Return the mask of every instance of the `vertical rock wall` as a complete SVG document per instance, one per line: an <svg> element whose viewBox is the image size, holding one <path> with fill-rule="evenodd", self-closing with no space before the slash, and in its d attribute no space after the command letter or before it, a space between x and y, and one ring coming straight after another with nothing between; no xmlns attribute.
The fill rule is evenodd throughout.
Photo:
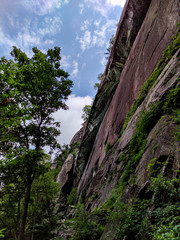
<svg viewBox="0 0 180 240"><path fill-rule="evenodd" d="M85 169L81 177L79 184L79 191L90 192L89 187L92 181L102 181L103 176L95 174L100 170L102 162L106 156L106 151L108 146L112 147L119 138L120 132L126 116L137 96L141 87L146 81L154 69L161 56L164 49L170 42L173 34L176 34L177 28L176 24L180 21L180 4L179 0L162 0L140 1L141 5L137 5L138 1L128 0L121 18L112 52L105 71L105 74L94 102L87 130L81 148L79 156L79 162L85 162ZM144 17L140 17L138 22L138 14L143 12ZM139 27L136 27L133 23L137 23ZM130 41L130 35L133 36ZM118 82L117 90L115 89ZM150 5L148 9L148 2ZM108 189L111 190L113 186Z"/></svg>
<svg viewBox="0 0 180 240"><path fill-rule="evenodd" d="M151 0L127 0L119 22L114 42L112 49L101 83L94 101L88 125L82 142L81 147L80 153L78 159L78 165L81 165L80 169L84 169L90 154L91 153L95 138L101 123L108 108L115 91L120 80L120 76L125 64L134 41L137 35L145 17L150 4ZM79 170L79 175L81 175L83 171Z"/></svg>

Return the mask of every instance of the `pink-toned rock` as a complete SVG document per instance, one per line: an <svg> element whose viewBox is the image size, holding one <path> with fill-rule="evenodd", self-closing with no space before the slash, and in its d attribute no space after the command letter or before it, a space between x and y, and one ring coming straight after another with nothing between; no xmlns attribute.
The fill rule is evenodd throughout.
<svg viewBox="0 0 180 240"><path fill-rule="evenodd" d="M96 95L94 101L88 124L84 134L81 146L81 151L79 159L79 166L81 163L86 164L90 154L91 153L95 138L101 123L108 108L115 91L120 79L120 76L134 41L137 35L145 17L151 0L147 0L142 2L135 0L127 0L123 10L119 24L117 30L114 42L111 52L100 86ZM79 175L81 175L82 173L81 169Z"/></svg>
<svg viewBox="0 0 180 240"><path fill-rule="evenodd" d="M129 159L129 154L131 154L131 149L128 153L128 146L130 141L136 130L136 124L140 118L143 110L149 110L151 103L157 104L155 103L162 101L170 90L177 87L179 83L180 73L180 62L179 58L180 50L178 50L168 63L154 84L144 100L132 117L119 141L115 143L111 149L106 154L100 167L97 165L92 169L91 178L89 178L89 182L86 189L86 208L91 210L103 203L110 195L112 190L117 184L119 179L123 174ZM146 149L136 167L132 166L130 167L134 168L133 173L135 184L131 185L128 185L123 194L121 201L128 202L133 194L145 195L148 186L150 182L149 172L147 170L149 164L152 160L155 165L154 169L155 169L157 175L160 173L171 178L177 176L177 172L180 168L180 161L179 152L180 144L175 137L175 133L177 130L177 125L173 120L172 116L165 115L161 117L159 121L157 121L152 129L149 129L149 133L147 138ZM128 158L121 160L119 159L122 154ZM96 196L93 200L89 200L92 196Z"/></svg>
<svg viewBox="0 0 180 240"><path fill-rule="evenodd" d="M132 48L124 67L120 77L120 81L110 104L110 105L100 126L89 158L84 172L79 185L79 192L85 189L88 193L87 189L93 179L92 176L97 172L100 167L102 162L106 155L106 150L107 145L113 146L118 139L125 117L136 98L142 85L143 85L154 69L161 56L164 49L170 43L172 35L177 32L176 24L180 21L179 6L179 0L171 0L167 1L161 0L152 0L146 16L135 40ZM125 8L123 18L125 19L127 8ZM104 85L102 85L99 91L101 91ZM105 72L109 72L107 68Z"/></svg>
<svg viewBox="0 0 180 240"><path fill-rule="evenodd" d="M62 168L57 177L57 182L59 183L60 187L60 188L62 191L65 186L69 184L69 182L71 179L72 178L71 173L73 171L74 157L72 154L69 154L62 167Z"/></svg>
<svg viewBox="0 0 180 240"><path fill-rule="evenodd" d="M74 144L79 143L81 142L86 128L87 123L84 123L82 128L75 134L71 140L70 145Z"/></svg>

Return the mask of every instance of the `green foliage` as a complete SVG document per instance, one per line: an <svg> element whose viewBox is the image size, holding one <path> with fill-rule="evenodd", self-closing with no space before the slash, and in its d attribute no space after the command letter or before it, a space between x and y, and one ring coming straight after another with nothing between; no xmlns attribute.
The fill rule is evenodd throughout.
<svg viewBox="0 0 180 240"><path fill-rule="evenodd" d="M172 42L164 51L160 61L159 62L154 70L141 89L135 103L132 106L130 111L127 115L125 120L121 131L121 135L122 135L127 126L128 123L131 119L133 115L137 109L143 101L147 95L147 94L167 64L168 62L173 56L180 47L180 32L179 32L176 37L173 37ZM179 90L175 90L174 92L172 91L171 96L173 99L173 95L175 95L179 94ZM170 108L170 106L168 102L172 102L170 98L169 101L167 102L167 106L165 106L167 109L168 105ZM174 104L175 106L177 102L174 102Z"/></svg>
<svg viewBox="0 0 180 240"><path fill-rule="evenodd" d="M78 196L77 188L73 188L67 197L67 204L70 205L76 205L77 204Z"/></svg>
<svg viewBox="0 0 180 240"><path fill-rule="evenodd" d="M178 87L170 90L166 98L166 102L164 104L163 109L164 109L166 113L171 113L173 108L174 109L180 108L180 85L179 83Z"/></svg>
<svg viewBox="0 0 180 240"><path fill-rule="evenodd" d="M107 143L105 149L105 153L107 154L110 148L110 143Z"/></svg>
<svg viewBox="0 0 180 240"><path fill-rule="evenodd" d="M115 208L115 212L113 210L112 221L119 222L120 222L120 224L117 228L116 239L124 239L125 236L127 240L128 239L132 239L132 236L134 236L133 239L139 239L139 236L142 235L141 229L146 227L146 231L149 231L151 227L146 223L146 226L143 220L147 215L147 208L150 204L150 202L145 200L143 201L136 200L135 202L131 202L128 206L122 203L120 203L118 207ZM147 234L146 237L149 235L151 234Z"/></svg>
<svg viewBox="0 0 180 240"><path fill-rule="evenodd" d="M97 90L98 89L100 84L99 83L95 83L94 85L94 89Z"/></svg>
<svg viewBox="0 0 180 240"><path fill-rule="evenodd" d="M73 228L75 231L75 232L74 236L70 239L75 240L95 240L99 239L102 234L104 227L94 221L91 221L89 218L87 213L85 212L84 208L85 207L81 204L78 205L78 210L76 216L73 220Z"/></svg>
<svg viewBox="0 0 180 240"><path fill-rule="evenodd" d="M168 225L164 225L157 227L155 227L155 232L153 236L153 240L165 240L169 239L174 240L180 240L180 225L174 225L173 222L172 223Z"/></svg>
<svg viewBox="0 0 180 240"><path fill-rule="evenodd" d="M175 132L175 136L178 141L180 141L180 110L176 110L178 111L175 111L175 117L173 119L176 124L177 122L177 128Z"/></svg>
<svg viewBox="0 0 180 240"><path fill-rule="evenodd" d="M152 154L156 154L155 153L159 145L158 143L157 145L156 145L153 147Z"/></svg>
<svg viewBox="0 0 180 240"><path fill-rule="evenodd" d="M86 105L83 109L83 113L82 118L84 122L87 122L89 118L92 106L90 105Z"/></svg>
<svg viewBox="0 0 180 240"><path fill-rule="evenodd" d="M174 224L177 224L180 220L179 216L180 212L179 202L178 201L175 203L168 203L161 205L161 202L158 206L154 211L152 215L152 217L157 225L159 226L163 224L168 224L172 222L173 220Z"/></svg>
<svg viewBox="0 0 180 240"><path fill-rule="evenodd" d="M132 149L133 153L135 153L139 150L137 149L141 149L143 144L143 140L145 140L149 132L162 115L161 108L161 103L158 103L154 105L153 104L151 105L149 110L147 111L143 111L139 120L136 125L136 131L134 135L131 140L130 145L130 149Z"/></svg>
<svg viewBox="0 0 180 240"><path fill-rule="evenodd" d="M110 39L109 42L109 46L106 50L105 56L106 54L106 59L108 59L110 55L112 47L114 43L115 37L115 35L113 34Z"/></svg>
<svg viewBox="0 0 180 240"><path fill-rule="evenodd" d="M121 186L125 187L128 182L129 177L131 174L135 169L142 155L145 151L147 147L146 143L146 139L150 131L158 121L164 114L173 114L175 111L177 114L178 110L180 101L179 97L180 85L179 85L174 89L170 89L166 94L164 101L160 102L158 102L155 104L151 104L148 111L143 111L139 120L136 124L136 130L129 144L129 147L128 152L126 155L126 161L127 163L124 171L120 181L121 181ZM153 167L155 163L155 161L151 161L149 167L148 166L148 171L152 170ZM163 166L160 166L165 163L159 163L159 168ZM155 146L154 151L156 150L158 146ZM159 169L156 169L157 174ZM155 170L153 170L154 175L155 174ZM175 120L177 121L178 116ZM176 135L178 136L179 131Z"/></svg>
<svg viewBox="0 0 180 240"><path fill-rule="evenodd" d="M148 165L147 172L148 170L149 174L153 174L151 173L153 169L156 162L157 158L152 158L154 159L151 159Z"/></svg>
<svg viewBox="0 0 180 240"><path fill-rule="evenodd" d="M173 239L179 239L180 211L180 179L175 178L171 180L166 178L159 175L158 177L151 178L152 182L146 193L152 193L148 196L154 196L148 200L146 199L133 198L129 200L128 204L125 204L119 200L121 195L120 191L117 188L112 194L110 198L106 200L106 202L98 211L106 210L107 218L113 229L112 231L116 233L116 239L131 239L135 240L172 239L167 237L173 236L172 240Z"/></svg>
<svg viewBox="0 0 180 240"><path fill-rule="evenodd" d="M99 81L100 83L103 77L103 74L101 73L99 74L98 75L98 80L99 82L94 84L94 88L96 91L99 87L100 84Z"/></svg>
<svg viewBox="0 0 180 240"><path fill-rule="evenodd" d="M155 197L154 203L155 205L157 200L157 206L160 202L160 204L167 203L167 202L172 204L175 202L180 201L180 179L175 178L171 180L168 179L159 175L156 177L152 177L151 180L152 184L150 188L154 193Z"/></svg>
<svg viewBox="0 0 180 240"><path fill-rule="evenodd" d="M154 229L154 235L153 239L168 239L168 236L171 240L170 236L174 239L178 239L179 235L176 234L176 229L179 229L180 221L180 187L180 179L175 178L170 180L165 177L163 177L160 175L157 177L151 178L152 184L149 189L149 190L153 192L154 196L152 200L153 207L153 211L151 215L152 222Z"/></svg>
<svg viewBox="0 0 180 240"><path fill-rule="evenodd" d="M95 213L97 210L98 214L100 212L105 212L107 216L107 220L109 220L110 216L110 214L111 214L116 202L117 202L117 201L119 197L119 193L117 188L116 188L112 190L110 197L106 199L105 203L102 204L100 208L95 210Z"/></svg>
<svg viewBox="0 0 180 240"><path fill-rule="evenodd" d="M146 149L147 148L146 143L146 139L149 132L161 116L161 106L159 103L156 105L152 105L149 111L143 111L139 120L136 125L136 131L131 140L129 144L129 149L127 154L122 158L126 159L126 164L125 169L122 175L120 180L121 184L121 187L125 187L127 185L129 177L134 171L139 161Z"/></svg>
<svg viewBox="0 0 180 240"><path fill-rule="evenodd" d="M71 235L70 240L87 240L85 239L92 240L96 240L100 239L104 229L104 226L101 222L100 224L101 220L98 216L98 212L90 214L84 210L84 205L80 203L75 207L77 207L75 216L72 219L66 220L65 224L67 228L67 229L71 229ZM99 222L98 220L99 218Z"/></svg>
<svg viewBox="0 0 180 240"><path fill-rule="evenodd" d="M71 92L72 82L68 78L68 73L60 69L60 48L49 49L46 55L36 48L32 49L34 55L29 59L26 54L14 46L11 55L15 61L2 58L0 60L0 81L1 91L0 100L1 104L0 129L0 147L1 159L0 164L1 176L4 186L1 192L0 196L3 203L3 210L0 214L2 221L9 225L9 232L11 236L5 236L10 239L12 236L20 240L24 239L24 232L28 221L28 208L31 202L33 182L47 171L47 167L46 163L50 157L41 150L46 146L50 146L50 153L60 147L57 141L57 137L60 133L59 129L60 123L54 121L53 114L60 109L67 109L65 101ZM8 216L8 220L3 219ZM7 206L8 211L4 210ZM10 199L5 202L4 199Z"/></svg>
<svg viewBox="0 0 180 240"><path fill-rule="evenodd" d="M119 162L123 161L121 162L125 163L127 161L127 157L125 153L122 153L119 158L118 161Z"/></svg>
<svg viewBox="0 0 180 240"><path fill-rule="evenodd" d="M0 97L3 103L3 98L8 99L8 103L4 104L2 110L3 114L1 114L0 125L1 132L5 127L4 134L9 130L9 134L5 134L1 135L1 140L7 144L8 140L13 141L19 141L19 143L27 148L31 145L35 145L37 141L37 137L41 147L49 144L52 149L57 146L54 136L56 137L60 132L56 130L55 126L58 127L60 123L55 123L52 114L61 108L68 109L64 101L71 92L70 89L73 82L67 79L68 74L56 66L58 66L60 59L60 49L56 47L52 50L48 50L47 54L42 53L38 49L33 48L34 55L31 59L26 56L27 55L15 47L11 53L15 60L14 61L1 58L0 62L1 78L2 93ZM45 139L47 135L49 139ZM19 135L21 132L20 138L19 140ZM50 135L52 136L50 140Z"/></svg>
<svg viewBox="0 0 180 240"><path fill-rule="evenodd" d="M5 229L0 229L0 237L3 238L4 236L3 231L4 233Z"/></svg>
<svg viewBox="0 0 180 240"><path fill-rule="evenodd" d="M105 212L107 222L109 227L112 228L113 233L116 232L116 239L146 240L165 239L179 239L180 211L180 180L176 178L170 180L160 175L157 176L162 168L166 161L164 158L163 160L155 158L150 161L148 168L151 178L151 184L146 191L142 193L141 200L134 194L129 200L128 204L124 204L120 199L124 200L122 194L125 188L129 184L134 184L134 172L142 155L145 151L147 147L147 141L146 141L148 134L161 117L167 114L172 114L176 117L173 118L175 122L179 123L179 104L180 100L179 87L177 84L174 89L170 89L166 94L162 101L150 106L147 111L143 111L136 125L136 130L126 150L126 154L121 154L118 162L123 162L124 166L123 173L120 173L120 180L118 186L113 190L111 195L104 204L94 211L94 215L98 216ZM180 32L177 37L173 39L172 43L164 52L162 58L142 89L135 104L133 106L130 113L127 116L122 132L123 132L132 116L138 107L142 102L168 62L180 46ZM91 233L95 231L96 227L90 220L89 215L87 218L87 213L82 211L77 217L75 226L75 234L73 239L92 239L87 229L91 229ZM109 143L107 143L105 150L107 154L109 148ZM158 145L153 147L153 152L155 155Z"/></svg>
<svg viewBox="0 0 180 240"><path fill-rule="evenodd" d="M52 172L47 172L44 174L39 176L39 178L34 180L33 185L32 183L31 197L29 202L28 213L26 228L26 236L40 236L38 239L43 239L39 238L44 236L43 240L44 239L48 239L50 232L55 226L56 220L53 212L54 210L54 205L55 201L59 195L59 185L54 181L54 177ZM18 235L20 224L20 219L22 214L23 208L23 191L24 187L21 181L18 181L17 184L11 183L11 181L7 182L6 180L4 188L0 191L0 226L6 227L5 234L6 238L11 239L11 238L16 239Z"/></svg>
<svg viewBox="0 0 180 240"><path fill-rule="evenodd" d="M54 181L54 179L53 172L49 171L44 174L45 175L40 175L38 179L35 179L32 186L31 197L28 210L29 212L27 224L27 231L26 235L29 236L34 237L34 239L50 239L51 235L51 231L56 228L57 220L58 220L54 214L54 210L56 199L58 198L59 194L59 184Z"/></svg>

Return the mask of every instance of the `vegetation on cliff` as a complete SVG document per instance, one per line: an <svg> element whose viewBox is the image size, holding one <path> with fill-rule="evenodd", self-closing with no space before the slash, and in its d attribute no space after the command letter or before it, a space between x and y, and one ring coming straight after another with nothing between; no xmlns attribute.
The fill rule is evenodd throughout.
<svg viewBox="0 0 180 240"><path fill-rule="evenodd" d="M81 240L85 239L94 240L96 239L107 240L111 239L116 240L156 240L171 239L176 240L180 239L180 177L178 169L174 173L170 168L175 156L175 151L172 152L168 159L162 156L158 158L148 159L149 163L146 170L149 176L149 180L143 189L139 189L135 183L136 175L135 171L144 153L147 149L152 140L148 142L147 139L150 132L157 123L161 123L164 129L168 123L176 123L172 133L174 144L176 144L179 138L179 125L180 91L179 79L177 79L175 84L166 92L161 100L149 105L148 109L141 111L140 116L136 124L135 132L130 141L124 153L120 155L118 162L123 167L121 172L117 170L110 172L107 176L107 181L111 181L111 179L118 175L119 179L118 184L112 192L110 197L102 205L95 207L93 211L88 212L86 207L83 206L84 199L81 195L82 204L78 204L78 195L75 187L68 196L71 201L71 205L76 207L75 216L70 216L64 227L72 240ZM164 52L160 61L140 92L137 100L127 117L127 119L120 135L122 135L128 123L137 109L143 102L148 93L158 84L158 78L169 62L180 47L180 32L174 39ZM107 143L106 148L106 154L115 152L117 145L111 146ZM152 152L154 155L161 146L158 144L153 147ZM92 194L86 201L90 202L97 197ZM62 236L55 239L67 239ZM163 122L167 116L168 122ZM157 133L162 129L157 129ZM179 61L179 54L177 58Z"/></svg>
<svg viewBox="0 0 180 240"><path fill-rule="evenodd" d="M51 151L60 147L55 138L60 134L58 128L60 124L55 122L51 114L61 108L68 109L64 101L70 93L71 82L68 78L68 74L60 68L60 49L56 48L49 50L46 55L33 47L33 57L29 58L20 49L14 48L11 54L15 61L2 58L0 62L1 91L0 142L0 151L1 155L0 164L2 186L0 190L0 236L10 240L15 239L22 240L26 239L61 240L161 240L165 239L180 240L180 185L179 158L178 160L180 133L179 129L180 117L180 95L179 72L176 76L177 68L175 63L168 75L162 82L162 86L166 85L172 78L177 78L156 101L147 103L150 95L169 69L170 61L174 59L179 65L180 31L165 50L159 62L141 90L126 119L117 134L119 138L112 146L107 140L104 152L104 158L99 166L98 160L90 173L91 177L86 185L95 184L88 192L78 190L79 177L77 169L79 168L77 159L81 142L75 142L70 146L64 146L61 150L61 154L57 155L55 159L57 165L55 170L50 169L49 155L44 152L43 148L48 145ZM125 132L135 115L134 128L126 146L118 149ZM173 141L167 154L159 150L167 130L170 137L167 142ZM87 123L92 106L85 106L82 118ZM63 169L63 186L56 183L57 174ZM103 197L97 194L104 188L105 193ZM108 168L104 176L101 172L103 168ZM101 173L104 179L100 184L99 181ZM109 158L112 160L109 165L105 165ZM139 165L144 155L145 160ZM107 189L113 192L107 194ZM104 199L98 202L98 197Z"/></svg>

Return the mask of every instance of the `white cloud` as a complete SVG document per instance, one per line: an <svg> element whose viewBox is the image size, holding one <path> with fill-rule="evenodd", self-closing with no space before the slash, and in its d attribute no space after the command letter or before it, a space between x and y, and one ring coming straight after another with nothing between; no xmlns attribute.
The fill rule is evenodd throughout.
<svg viewBox="0 0 180 240"><path fill-rule="evenodd" d="M94 23L95 26L98 27L99 27L100 23L101 23L101 19L97 20L95 20Z"/></svg>
<svg viewBox="0 0 180 240"><path fill-rule="evenodd" d="M60 31L63 24L60 18L56 16L52 17L45 17L43 20L43 22L41 26L37 26L37 25L34 26L34 30L35 30L37 34L42 35L42 37L46 35L51 35L51 36L56 34L56 33Z"/></svg>
<svg viewBox="0 0 180 240"><path fill-rule="evenodd" d="M50 38L48 41L48 39L43 42L45 45L53 45L55 41L54 40L50 40Z"/></svg>
<svg viewBox="0 0 180 240"><path fill-rule="evenodd" d="M11 50L12 52L12 46L17 46L19 49L20 47L23 52L24 50L29 57L30 55L31 57L32 53L30 49L29 46L31 46L31 47L40 45L41 41L40 37L34 34L32 34L27 30L29 29L24 28L13 38L7 34L5 34L3 30L0 27L0 45L3 46L3 45L5 46L4 51L7 55L8 52L9 54Z"/></svg>
<svg viewBox="0 0 180 240"><path fill-rule="evenodd" d="M80 82L81 81L77 81L77 85L80 90L81 85Z"/></svg>
<svg viewBox="0 0 180 240"><path fill-rule="evenodd" d="M108 20L105 25L103 25L101 29L95 30L93 34L93 45L95 45L101 47L105 44L107 43L106 36L108 32L115 32L116 26L116 21L114 20Z"/></svg>
<svg viewBox="0 0 180 240"><path fill-rule="evenodd" d="M58 138L58 142L61 144L69 144L72 138L75 134L82 126L83 121L81 117L83 113L82 110L85 105L90 105L92 102L92 98L89 96L83 97L72 95L70 95L66 103L69 106L69 110L60 110L56 113L54 115L56 121L60 121L61 122L61 126L60 128L61 134Z"/></svg>
<svg viewBox="0 0 180 240"><path fill-rule="evenodd" d="M127 0L107 0L107 4L114 6L119 6L123 7L126 1Z"/></svg>
<svg viewBox="0 0 180 240"><path fill-rule="evenodd" d="M62 68L66 68L66 69L70 67L70 55L67 56L63 55L61 57L61 64Z"/></svg>
<svg viewBox="0 0 180 240"><path fill-rule="evenodd" d="M80 28L82 30L80 31L84 31L87 30L90 25L90 22L87 20L85 20Z"/></svg>
<svg viewBox="0 0 180 240"><path fill-rule="evenodd" d="M87 64L84 62L82 65L81 69L84 69L85 68Z"/></svg>
<svg viewBox="0 0 180 240"><path fill-rule="evenodd" d="M85 3L88 4L88 8L90 6L92 6L94 10L100 12L102 16L106 17L108 10L105 5L103 0L84 0Z"/></svg>
<svg viewBox="0 0 180 240"><path fill-rule="evenodd" d="M12 46L16 46L16 42L13 40L12 39L10 36L4 33L1 27L0 28L0 45L3 46L3 52L0 54L3 55L9 53L10 53L11 50L12 52Z"/></svg>
<svg viewBox="0 0 180 240"><path fill-rule="evenodd" d="M91 87L94 87L95 83L94 81L90 80L89 83Z"/></svg>
<svg viewBox="0 0 180 240"><path fill-rule="evenodd" d="M10 21L11 28L12 26L15 30L15 34L11 37L7 32L5 28L4 29L0 28L0 42L2 47L4 45L6 49L3 49L4 52L8 53L12 50L12 46L16 46L26 52L29 57L33 56L32 55L32 50L31 52L32 47L36 46L41 50L47 49L47 45L51 45L55 43L54 39L52 39L52 35L53 36L61 30L62 22L60 18L56 16L52 17L46 17L48 16L43 17L43 21L39 23L39 21L38 17L32 19L28 17L24 18L22 22L18 21L12 16L13 17L8 17L8 19L12 19Z"/></svg>
<svg viewBox="0 0 180 240"><path fill-rule="evenodd" d="M7 45L11 45L11 47L14 43L14 41L10 39L11 38L7 35L5 35L1 27L0 28L0 44Z"/></svg>
<svg viewBox="0 0 180 240"><path fill-rule="evenodd" d="M40 37L38 36L34 36L31 34L30 34L28 30L27 30L23 32L19 32L17 37L16 42L17 44L16 45L21 48L28 48L30 46L40 45Z"/></svg>
<svg viewBox="0 0 180 240"><path fill-rule="evenodd" d="M73 72L72 70L71 75L73 78L77 77L78 71L79 73L78 66L78 62L74 60L72 66L73 64Z"/></svg>
<svg viewBox="0 0 180 240"><path fill-rule="evenodd" d="M84 51L90 47L92 40L91 36L91 32L87 30L84 32L84 34L82 38L79 38L79 36L76 37L77 40L79 40L81 47L82 50Z"/></svg>
<svg viewBox="0 0 180 240"><path fill-rule="evenodd" d="M96 28L97 29L93 31L95 32L90 32L89 30L85 30L89 26L89 21L85 21L83 27L82 25L81 30L84 30L84 35L81 37L77 36L79 35L77 34L76 38L80 43L82 51L84 51L90 48L95 46L98 47L106 47L104 46L109 45L109 39L107 39L107 35L109 35L109 33L114 34L116 29L116 21L112 19L104 21L106 22L101 24L101 19L96 22L94 22L94 24Z"/></svg>
<svg viewBox="0 0 180 240"><path fill-rule="evenodd" d="M68 4L69 2L69 0L25 0L27 1L22 0L21 2L24 7L29 10L36 14L41 16L42 15L48 14L52 12L57 9L58 9L64 4Z"/></svg>
<svg viewBox="0 0 180 240"><path fill-rule="evenodd" d="M104 0L106 1L102 0L84 0L84 1L87 5L88 6L92 6L94 10L100 12L101 15L105 17L109 16L108 15L108 13L111 9L112 8L116 6L118 7L119 6L123 7L125 3L126 0Z"/></svg>
<svg viewBox="0 0 180 240"><path fill-rule="evenodd" d="M79 4L80 10L80 14L82 14L84 10L84 4Z"/></svg>
<svg viewBox="0 0 180 240"><path fill-rule="evenodd" d="M100 62L102 66L105 66L107 62L107 59L104 57L103 57Z"/></svg>

